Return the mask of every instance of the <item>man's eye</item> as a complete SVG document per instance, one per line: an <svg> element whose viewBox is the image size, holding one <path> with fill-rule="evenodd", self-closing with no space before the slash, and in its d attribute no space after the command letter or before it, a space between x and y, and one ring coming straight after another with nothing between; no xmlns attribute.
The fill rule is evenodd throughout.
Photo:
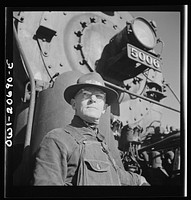
<svg viewBox="0 0 191 200"><path fill-rule="evenodd" d="M89 92L85 92L84 90L83 95L86 97L88 97L92 94Z"/></svg>
<svg viewBox="0 0 191 200"><path fill-rule="evenodd" d="M93 95L95 95L97 99L104 100L105 98L105 94L98 94L86 91L82 91L84 92L82 93L84 98L89 98Z"/></svg>
<svg viewBox="0 0 191 200"><path fill-rule="evenodd" d="M99 99L104 99L106 97L104 95L100 94L96 94L96 97Z"/></svg>

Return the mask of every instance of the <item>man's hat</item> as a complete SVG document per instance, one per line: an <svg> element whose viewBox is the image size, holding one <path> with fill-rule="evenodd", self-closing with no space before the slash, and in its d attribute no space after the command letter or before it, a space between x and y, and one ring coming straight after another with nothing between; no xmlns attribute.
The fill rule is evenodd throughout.
<svg viewBox="0 0 191 200"><path fill-rule="evenodd" d="M65 89L64 93L64 97L66 101L70 104L71 99L74 98L74 97L79 90L85 87L96 87L100 89L104 92L106 93L106 103L109 105L116 100L117 100L118 96L118 93L114 90L108 87L106 87L103 79L99 73L94 72L90 72L90 73L82 75L77 81L77 84L73 85L70 86Z"/></svg>

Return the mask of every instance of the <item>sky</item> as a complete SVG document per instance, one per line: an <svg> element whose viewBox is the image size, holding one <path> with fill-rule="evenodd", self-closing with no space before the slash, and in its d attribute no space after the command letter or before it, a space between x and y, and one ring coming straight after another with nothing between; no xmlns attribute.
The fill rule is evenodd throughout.
<svg viewBox="0 0 191 200"><path fill-rule="evenodd" d="M164 42L164 46L163 51L161 56L163 64L162 69L163 76L174 92L180 101L181 83L181 78L182 78L180 73L182 68L180 65L180 30L181 32L180 25L180 12L176 12L170 11L172 12L161 11L153 12L149 11L145 12L138 12L130 11L130 13L134 18L139 16L144 18L148 20L155 20L157 27L157 36ZM180 113L169 110L170 109L163 108L162 110L163 114L162 119L162 126L166 128L166 125L173 126L176 128L180 128ZM180 104L169 89L166 87L166 93L167 97L161 101L161 103L173 108L180 110Z"/></svg>

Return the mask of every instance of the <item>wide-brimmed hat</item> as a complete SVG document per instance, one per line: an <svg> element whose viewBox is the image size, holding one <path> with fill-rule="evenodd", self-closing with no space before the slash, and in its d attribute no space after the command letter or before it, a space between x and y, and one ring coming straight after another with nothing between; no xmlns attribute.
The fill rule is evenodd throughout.
<svg viewBox="0 0 191 200"><path fill-rule="evenodd" d="M80 77L77 81L77 84L71 85L65 89L64 93L64 97L67 103L68 102L70 104L72 98L74 98L74 97L79 90L85 87L96 87L100 89L104 92L106 93L106 102L109 106L110 105L118 98L118 93L114 90L108 87L106 87L103 79L99 73L95 72L92 72L85 74Z"/></svg>

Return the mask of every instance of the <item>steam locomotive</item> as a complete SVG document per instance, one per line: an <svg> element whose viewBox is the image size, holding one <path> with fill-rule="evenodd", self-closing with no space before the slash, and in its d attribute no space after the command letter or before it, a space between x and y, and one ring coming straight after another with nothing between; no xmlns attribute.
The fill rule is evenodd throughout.
<svg viewBox="0 0 191 200"><path fill-rule="evenodd" d="M173 110L174 109L162 104L163 99L167 97L165 93L165 83L162 70L162 53L163 42L156 33L157 26L154 21L150 21L142 17L134 17L128 12L122 12L68 11L13 11L13 61L14 67L12 68L13 78L12 82L14 86L12 96L14 100L12 117L13 121L13 139L11 145L13 155L8 162L12 166L11 170L7 169L8 174L6 178L13 176L13 185L27 185L30 178L30 172L27 168L35 153L44 135L53 128L63 127L70 122L74 113L63 98L63 91L69 85L74 83L79 76L79 72L84 73L95 71L101 74L107 86L112 88L118 92L120 98L109 107L101 122L100 127L106 135L110 148L114 146L119 149L122 162L125 169L145 176L151 185L180 185L180 130L171 128L167 130L161 126L162 107ZM155 48L161 45L161 52L156 52ZM10 150L7 150L8 159ZM7 125L10 120L6 119ZM7 65L11 68L7 60Z"/></svg>

